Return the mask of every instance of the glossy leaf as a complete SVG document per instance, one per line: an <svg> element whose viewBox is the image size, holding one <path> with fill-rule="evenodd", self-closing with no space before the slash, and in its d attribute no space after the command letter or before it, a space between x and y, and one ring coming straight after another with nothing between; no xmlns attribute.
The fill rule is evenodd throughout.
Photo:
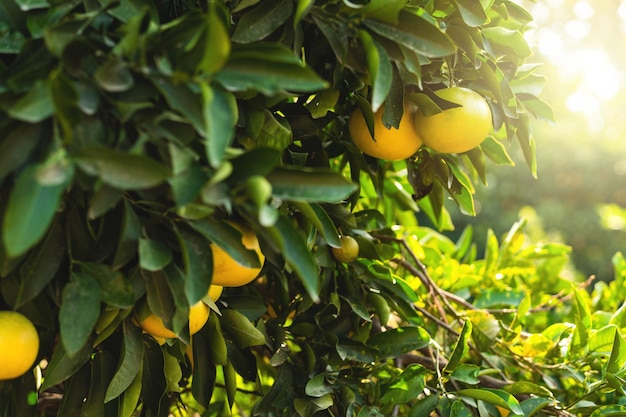
<svg viewBox="0 0 626 417"><path fill-rule="evenodd" d="M418 327L400 327L375 334L368 339L367 344L377 349L383 357L394 357L418 349L422 348L428 345L430 339L427 333L422 329Z"/></svg>
<svg viewBox="0 0 626 417"><path fill-rule="evenodd" d="M219 89L208 86L202 86L203 110L206 135L206 149L210 164L215 167L220 165L224 157L227 148L233 138L235 125L237 121L237 105L234 95Z"/></svg>
<svg viewBox="0 0 626 417"><path fill-rule="evenodd" d="M358 34L366 53L370 78L372 79L372 111L376 112L381 106L386 99L392 84L392 67L388 56L384 49L377 43L367 31L361 30Z"/></svg>
<svg viewBox="0 0 626 417"><path fill-rule="evenodd" d="M47 166L31 166L24 170L17 179L10 196L3 220L2 236L5 249L8 255L12 257L21 255L38 242L45 234L53 219L62 195L73 176L73 166L62 162Z"/></svg>
<svg viewBox="0 0 626 417"><path fill-rule="evenodd" d="M415 52L431 58L442 57L453 54L456 49L455 45L447 35L421 16L403 10L398 16L398 25L392 25L379 21L371 19L366 19L364 23L368 28L380 35L388 39L404 46Z"/></svg>
<svg viewBox="0 0 626 417"><path fill-rule="evenodd" d="M222 318L220 322L222 329L238 348L246 348L252 346L256 346L265 344L265 336L243 315L236 310L232 309L226 309L222 311Z"/></svg>
<svg viewBox="0 0 626 417"><path fill-rule="evenodd" d="M97 176L104 182L112 186L122 190L133 189L143 189L153 187L160 184L169 177L170 173L167 167L144 155L127 153L122 152L107 148L99 147L84 149L76 160L79 166L85 171L91 175Z"/></svg>
<svg viewBox="0 0 626 417"><path fill-rule="evenodd" d="M327 87L327 83L308 67L303 64L292 52L285 48L276 44L260 43L247 46L239 46L233 49L229 60L223 69L216 75L216 79L229 91L244 91L249 90L258 91L266 95L273 95L284 91L299 92L316 91Z"/></svg>
<svg viewBox="0 0 626 417"><path fill-rule="evenodd" d="M336 173L326 170L294 169L278 168L266 177L272 186L272 194L276 197L288 200L318 202L337 202L345 199L357 188L356 184L350 182L342 176Z"/></svg>
<svg viewBox="0 0 626 417"><path fill-rule="evenodd" d="M292 13L293 9L293 2L290 0L272 0L260 4L245 13L239 21L232 36L233 42L248 43L258 41L265 38L285 23Z"/></svg>
<svg viewBox="0 0 626 417"><path fill-rule="evenodd" d="M104 401L106 403L119 396L130 387L139 373L143 356L143 341L140 329L126 320L123 326L123 340L121 357L116 370L106 390Z"/></svg>
<svg viewBox="0 0 626 417"><path fill-rule="evenodd" d="M100 287L97 281L93 276L83 273L76 273L71 275L71 281L64 287L62 302L59 314L60 334L62 342L68 355L73 356L80 351L88 341L100 314Z"/></svg>

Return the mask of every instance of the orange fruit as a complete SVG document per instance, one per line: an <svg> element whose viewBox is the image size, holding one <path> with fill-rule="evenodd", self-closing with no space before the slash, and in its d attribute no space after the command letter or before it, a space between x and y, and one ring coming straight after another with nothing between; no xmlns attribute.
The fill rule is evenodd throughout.
<svg viewBox="0 0 626 417"><path fill-rule="evenodd" d="M500 406L496 406L500 414L500 417L506 417L510 414L510 410L507 409Z"/></svg>
<svg viewBox="0 0 626 417"><path fill-rule="evenodd" d="M218 300L221 295L223 291L223 286L215 285L210 285L210 287L207 295L211 298L214 302Z"/></svg>
<svg viewBox="0 0 626 417"><path fill-rule="evenodd" d="M257 267L249 267L242 265L233 259L228 253L218 246L212 243L211 247L213 256L213 272L212 285L227 287L239 287L247 284L256 278L260 271L265 258L260 249L259 242L253 231L246 226L238 223L228 222L242 233L242 240L243 246L257 253L261 266Z"/></svg>
<svg viewBox="0 0 626 417"><path fill-rule="evenodd" d="M0 311L0 380L13 379L21 376L31 369L37 357L39 349L39 337L36 328L30 320L18 312L10 311Z"/></svg>
<svg viewBox="0 0 626 417"><path fill-rule="evenodd" d="M369 131L363 115L360 109L355 110L350 117L348 122L349 132L354 144L364 153L376 158L388 160L401 160L406 159L413 155L422 145L422 141L415 129L414 119L415 113L415 107L408 102L404 104L403 114L398 129L393 128L387 129L382 121L383 111L383 106L374 114L374 139Z"/></svg>
<svg viewBox="0 0 626 417"><path fill-rule="evenodd" d="M159 338L173 338L177 336L171 329L166 328L162 320L156 314L152 313L139 323L143 330L153 336L159 341ZM208 319L210 311L210 309L203 301L199 301L195 305L191 306L189 313L189 331L190 335L197 333L204 325Z"/></svg>
<svg viewBox="0 0 626 417"><path fill-rule="evenodd" d="M479 145L489 133L492 127L492 113L486 100L478 93L470 89L459 87L452 87L438 90L434 93L442 99L461 105L458 107L451 108L429 116L424 116L422 112L417 111L415 117L415 128L425 145L434 150L441 153L460 153L468 151Z"/></svg>
<svg viewBox="0 0 626 417"><path fill-rule="evenodd" d="M353 237L349 236L340 236L341 246L340 248L331 248L332 253L335 258L341 262L345 262L348 263L354 261L358 257L359 249L359 244Z"/></svg>

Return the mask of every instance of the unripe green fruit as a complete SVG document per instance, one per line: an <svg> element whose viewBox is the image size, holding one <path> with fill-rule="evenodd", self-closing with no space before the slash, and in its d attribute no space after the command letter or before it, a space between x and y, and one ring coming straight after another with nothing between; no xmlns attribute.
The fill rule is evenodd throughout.
<svg viewBox="0 0 626 417"><path fill-rule="evenodd" d="M341 246L340 248L332 247L332 253L335 258L339 261L348 263L354 261L358 257L359 251L359 244L353 237L349 236L340 236Z"/></svg>

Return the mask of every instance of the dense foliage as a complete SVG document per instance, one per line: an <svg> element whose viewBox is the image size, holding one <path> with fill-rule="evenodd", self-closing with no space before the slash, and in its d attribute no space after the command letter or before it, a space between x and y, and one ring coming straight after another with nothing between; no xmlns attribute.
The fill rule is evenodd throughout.
<svg viewBox="0 0 626 417"><path fill-rule="evenodd" d="M487 167L510 164L509 145L521 150L532 174L536 171L535 146L530 130L530 117L551 118L551 111L537 96L542 80L525 61L531 53L522 34L533 18L513 1L300 0L196 1L17 0L0 2L0 211L2 215L0 258L0 309L17 309L36 324L41 340L36 368L19 378L0 382L0 415L166 416L171 411L204 415L461 416L484 415L618 415L624 413L625 314L619 298L626 284L626 260L615 256L616 281L588 291L560 274L571 250L565 245L527 240L522 219L502 238L488 232L484 257L477 257L471 228L455 241L415 221L421 211L441 230L451 224L443 200L450 196L466 214L474 214L474 183L485 180ZM397 127L406 99L430 114L451 106L432 92L456 84L473 90L489 99L495 132L478 147L464 154L440 154L423 147L408 161L390 162L363 156L347 135L347 118L358 106L371 122L373 112L385 104L384 122ZM259 268L258 254L245 248L232 221L246 224L257 234L265 260L260 278L244 287L226 288L217 303L207 299L214 261L211 245L217 245L242 264ZM136 326L146 312L153 312L178 335L162 344ZM213 309L205 326L191 338L186 324L190 307L203 298ZM340 234L354 237L361 249L354 262L339 262L331 253L341 245Z"/></svg>

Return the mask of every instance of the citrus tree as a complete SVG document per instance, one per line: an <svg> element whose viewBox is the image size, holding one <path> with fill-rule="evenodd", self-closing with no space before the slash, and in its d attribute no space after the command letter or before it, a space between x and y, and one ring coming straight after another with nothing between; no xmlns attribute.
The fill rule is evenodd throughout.
<svg viewBox="0 0 626 417"><path fill-rule="evenodd" d="M626 323L618 296L626 284L626 264L619 253L614 259L617 280L589 291L592 282L572 283L561 273L570 253L566 245L528 240L521 219L506 236L486 235L486 255L479 259L470 227L454 242L439 232L452 226L443 201L451 197L463 213L474 215L474 183L486 181L487 168L512 164L508 151L520 149L533 176L537 170L530 117L551 118L550 108L537 97L542 84L523 34L533 18L515 2L506 0L370 0L207 0L7 0L0 3L0 416L165 416L170 415L354 416L623 415L625 345L621 330ZM417 224L416 212L424 213L436 228Z"/></svg>

